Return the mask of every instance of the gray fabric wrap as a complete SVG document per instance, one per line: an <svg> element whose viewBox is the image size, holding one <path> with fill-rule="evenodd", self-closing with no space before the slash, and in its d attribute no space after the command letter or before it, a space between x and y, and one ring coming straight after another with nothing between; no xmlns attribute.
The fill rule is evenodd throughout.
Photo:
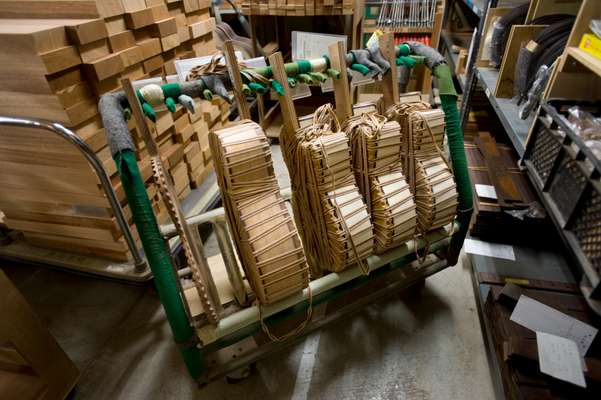
<svg viewBox="0 0 601 400"><path fill-rule="evenodd" d="M125 119L123 115L123 109L122 104L126 102L126 95L122 92L108 93L101 96L99 103L99 109L102 119L108 143L112 156L124 150L128 150L135 151L135 147ZM199 81L194 81L181 84L181 89L182 93L193 98L202 98L202 92L205 87L203 82Z"/></svg>
<svg viewBox="0 0 601 400"><path fill-rule="evenodd" d="M411 41L407 43L411 49L411 53L417 55L425 57L425 62L427 67L432 70L437 66L443 63L446 63L445 58L435 49L431 47L425 45L419 42Z"/></svg>

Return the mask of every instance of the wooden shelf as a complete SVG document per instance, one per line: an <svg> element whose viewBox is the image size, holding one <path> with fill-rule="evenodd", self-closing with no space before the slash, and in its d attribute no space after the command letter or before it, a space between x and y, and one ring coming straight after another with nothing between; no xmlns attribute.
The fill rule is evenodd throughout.
<svg viewBox="0 0 601 400"><path fill-rule="evenodd" d="M601 60L590 54L576 47L567 47L567 54L574 59L584 66L589 70L594 73L601 78Z"/></svg>
<svg viewBox="0 0 601 400"><path fill-rule="evenodd" d="M433 27L402 27L392 28L382 27L384 28L378 27L364 27L364 33L372 33L376 31L376 30L380 30L386 33L390 32L393 33L433 33Z"/></svg>

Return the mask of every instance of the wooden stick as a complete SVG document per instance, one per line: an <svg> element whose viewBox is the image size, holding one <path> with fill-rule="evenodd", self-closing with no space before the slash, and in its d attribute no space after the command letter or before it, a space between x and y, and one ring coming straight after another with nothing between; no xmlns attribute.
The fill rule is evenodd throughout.
<svg viewBox="0 0 601 400"><path fill-rule="evenodd" d="M396 58L393 33L388 32L384 34L379 40L379 44L380 50L385 59L389 61L391 67L388 73L385 74L382 79L383 87L383 93L384 109L387 109L393 105L398 104L399 100L398 77L396 63Z"/></svg>
<svg viewBox="0 0 601 400"><path fill-rule="evenodd" d="M284 96L280 96L279 100L282 110L282 115L285 129L286 129L290 135L297 131L300 127L294 106L290 89L288 83L288 78L284 66L283 58L281 52L276 52L268 58L273 71L273 77L283 86L284 92Z"/></svg>
<svg viewBox="0 0 601 400"><path fill-rule="evenodd" d="M222 311L222 307L213 278L205 257L201 242L197 241L185 219L182 207L177 197L172 178L165 170L163 176L167 191L171 193L170 200L173 207L167 207L170 215L176 224L179 222L181 229L180 233L182 240L188 243L192 253L193 259L187 262L197 265L188 265L192 271L197 270L199 274L199 284L205 287L210 302L218 316ZM130 79L126 78L121 80L121 83L136 121L137 130L144 140L150 156L152 156L162 169L162 161L156 144L152 138L151 133L145 119L138 99ZM210 310L204 309L209 320L213 323L217 322L211 315ZM198 296L203 296L200 292Z"/></svg>
<svg viewBox="0 0 601 400"><path fill-rule="evenodd" d="M150 156L159 156L158 146L154 141L146 123L140 104L130 79L128 78L121 79L121 84L130 105L140 135L141 135Z"/></svg>
<svg viewBox="0 0 601 400"><path fill-rule="evenodd" d="M344 43L345 42L339 41L328 46L331 68L338 70L340 74L337 80L332 77L334 90L337 116L340 122L343 122L352 116L352 106L350 96L350 92L346 67L346 55Z"/></svg>
<svg viewBox="0 0 601 400"><path fill-rule="evenodd" d="M240 71L232 42L231 40L224 41L224 53L228 70L234 91L235 98L241 119L251 119L251 116L245 96L242 90L242 81L240 75Z"/></svg>

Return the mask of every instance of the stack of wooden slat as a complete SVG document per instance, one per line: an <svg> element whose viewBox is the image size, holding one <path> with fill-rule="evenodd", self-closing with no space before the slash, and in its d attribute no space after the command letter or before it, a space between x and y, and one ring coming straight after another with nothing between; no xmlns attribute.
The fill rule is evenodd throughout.
<svg viewBox="0 0 601 400"><path fill-rule="evenodd" d="M353 0L311 0L307 1L303 0L238 0L238 3L245 15L275 15L298 16L327 15L349 15L353 13Z"/></svg>
<svg viewBox="0 0 601 400"><path fill-rule="evenodd" d="M212 33L215 23L209 12L210 0L123 0L19 2L0 0L0 32L0 115L42 118L61 123L76 132L100 158L129 217L129 210L106 139L97 107L99 96L107 91L120 90L120 79L126 77L135 80L175 74L175 60L212 54L215 50ZM26 239L38 245L101 256L119 260L128 260L129 253L96 176L76 148L53 134L30 129L1 127L0 132L0 206L9 227L23 231ZM157 124L152 128L180 197L184 197L205 178L212 168L208 139L209 128L220 129L227 120L228 104L222 101L198 101L196 115L190 115L180 107L176 113L159 112ZM166 215L153 187L148 155L132 124L131 128L138 150L138 160L157 214L163 219Z"/></svg>

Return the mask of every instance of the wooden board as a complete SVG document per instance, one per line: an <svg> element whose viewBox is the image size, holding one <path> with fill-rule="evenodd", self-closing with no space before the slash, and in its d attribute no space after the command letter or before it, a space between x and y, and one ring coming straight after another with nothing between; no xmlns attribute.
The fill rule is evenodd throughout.
<svg viewBox="0 0 601 400"><path fill-rule="evenodd" d="M499 7L495 8L490 8L486 16L483 28L482 37L478 51L477 56L476 63L476 67L489 67L489 58L484 57L484 48L487 41L486 38L490 36L492 32L492 26L495 21L499 18L505 15L512 10L512 8L506 7Z"/></svg>
<svg viewBox="0 0 601 400"><path fill-rule="evenodd" d="M534 38L537 33L546 27L546 25L512 25L510 33L503 57L498 80L495 90L494 96L500 98L512 98L514 95L514 85L515 69L520 49L526 46L527 43Z"/></svg>

